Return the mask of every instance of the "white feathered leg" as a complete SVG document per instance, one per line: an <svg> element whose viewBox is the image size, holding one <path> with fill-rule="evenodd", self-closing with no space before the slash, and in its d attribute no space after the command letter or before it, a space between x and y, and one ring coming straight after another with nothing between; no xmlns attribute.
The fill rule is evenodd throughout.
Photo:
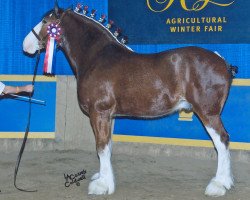
<svg viewBox="0 0 250 200"><path fill-rule="evenodd" d="M102 151L98 152L98 154L100 161L100 172L95 174L92 178L91 180L92 180L90 184L89 183L88 194L102 195L103 194L110 194L114 193L115 189L114 177L113 172L111 161L112 146L112 142L110 141L105 147Z"/></svg>
<svg viewBox="0 0 250 200"><path fill-rule="evenodd" d="M216 176L211 180L206 189L205 194L209 196L221 196L225 195L227 189L229 190L233 185L233 177L231 172L230 155L229 150L230 149L226 148L225 144L221 142L220 136L213 128L207 127L206 128L213 141L218 154L218 165L217 169Z"/></svg>

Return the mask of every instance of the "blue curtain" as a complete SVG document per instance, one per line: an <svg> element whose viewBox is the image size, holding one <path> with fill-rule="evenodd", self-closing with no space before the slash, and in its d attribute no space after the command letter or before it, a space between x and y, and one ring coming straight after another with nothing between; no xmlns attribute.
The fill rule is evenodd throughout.
<svg viewBox="0 0 250 200"><path fill-rule="evenodd" d="M3 1L0 1L0 74L33 74L34 66L35 62L35 58L29 57L23 53L22 46L22 42L25 37L31 30L35 25L41 21L42 17L45 13L53 8L54 4L54 0L45 0L41 1L27 0L18 1L14 0L9 0ZM103 13L107 13L107 7L108 3L106 0L102 1L98 0L86 0L82 1L70 0L59 0L59 6L66 9L73 5L73 8L79 2L89 6L89 9L96 9L98 13L98 16ZM71 75L72 73L71 69L63 53L59 51L57 52L56 65L56 71L58 75L68 74ZM42 53L40 62L38 70L38 74L42 74L42 70L44 55L44 53Z"/></svg>
<svg viewBox="0 0 250 200"><path fill-rule="evenodd" d="M24 38L30 31L42 18L43 14L52 9L55 1L51 0L36 1L26 0L19 1L11 0L2 1L0 3L0 74L32 74L35 62L35 58L25 56L22 50L22 43ZM230 63L239 67L239 73L236 78L250 78L250 70L249 66L250 60L250 44L192 44L192 45L204 47L213 51L218 51ZM108 0L86 0L82 1L72 0L59 0L59 6L63 8L67 8L72 5L75 7L78 2L82 3L89 6L89 9L97 9L98 17L103 13L108 14ZM152 45L149 40L147 44L136 44L130 45L131 48L140 53L149 53L158 52L164 50L183 46L187 46L187 44L156 44ZM71 69L65 57L61 51L57 51L56 68L56 74L61 75L72 75ZM42 53L38 70L38 74L42 74L42 70L44 53ZM121 28L126 29L126 27L122 27ZM111 19L115 21L117 19Z"/></svg>

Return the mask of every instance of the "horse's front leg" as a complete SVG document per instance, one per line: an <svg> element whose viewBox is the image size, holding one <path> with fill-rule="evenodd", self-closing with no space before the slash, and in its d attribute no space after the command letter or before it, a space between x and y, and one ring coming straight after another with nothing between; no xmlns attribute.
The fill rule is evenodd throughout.
<svg viewBox="0 0 250 200"><path fill-rule="evenodd" d="M96 143L96 147L100 163L100 171L94 175L93 175L91 183L89 184L88 193L91 194L101 195L102 194L110 194L114 193L115 189L114 177L113 172L111 161L112 148L111 133L111 117L109 112L108 111L100 112L95 111L90 114L90 119L93 130L95 135Z"/></svg>

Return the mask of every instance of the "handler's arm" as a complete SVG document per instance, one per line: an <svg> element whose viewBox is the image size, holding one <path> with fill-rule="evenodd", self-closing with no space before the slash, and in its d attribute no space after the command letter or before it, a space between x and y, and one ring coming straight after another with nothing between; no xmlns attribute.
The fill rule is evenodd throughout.
<svg viewBox="0 0 250 200"><path fill-rule="evenodd" d="M2 83L0 81L0 92L6 94L13 94L22 92L26 92L31 93L33 91L33 87L32 85L18 86L15 87L11 86L6 86Z"/></svg>

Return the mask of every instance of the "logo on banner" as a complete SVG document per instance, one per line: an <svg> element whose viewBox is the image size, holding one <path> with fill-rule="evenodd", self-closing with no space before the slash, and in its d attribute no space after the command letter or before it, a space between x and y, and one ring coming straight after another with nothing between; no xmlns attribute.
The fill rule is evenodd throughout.
<svg viewBox="0 0 250 200"><path fill-rule="evenodd" d="M220 3L215 1L217 0L196 0L189 8L186 3L187 0L180 0L180 4L183 9L187 11L200 11L204 9L208 4L215 4L213 5L224 7L229 6L235 2L233 1L229 3ZM147 5L150 10L154 12L163 12L170 8L172 4L173 4L175 0L145 0L147 1ZM163 8L157 9L152 6L153 3L157 5L157 4L163 6Z"/></svg>
<svg viewBox="0 0 250 200"><path fill-rule="evenodd" d="M199 17L174 17L168 18L166 19L166 23L169 27L169 32L172 33L180 33L191 32L195 33L204 32L222 32L223 30L223 25L227 23L227 17L223 16L200 16L199 14ZM234 0L228 3L219 3L218 0L196 0L192 2L189 1L187 6L187 0L179 0L180 4L180 6L184 11L191 12L198 12L204 9L210 4L212 4L218 7L227 7L233 4ZM147 7L153 12L158 13L167 12L168 10L172 5L175 1L176 0L146 0L147 2Z"/></svg>

